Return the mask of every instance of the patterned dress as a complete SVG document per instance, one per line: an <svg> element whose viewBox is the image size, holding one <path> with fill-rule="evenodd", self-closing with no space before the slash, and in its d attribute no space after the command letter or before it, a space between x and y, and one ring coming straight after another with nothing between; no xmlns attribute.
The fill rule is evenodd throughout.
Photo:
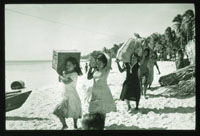
<svg viewBox="0 0 200 136"><path fill-rule="evenodd" d="M116 112L116 106L112 96L110 88L108 86L107 81L108 75L110 71L111 67L111 59L109 59L108 64L103 70L102 72L98 71L95 71L93 75L93 86L90 88L88 89L92 89L88 92L92 92L91 98L89 104L89 113L100 113L105 114L111 112Z"/></svg>
<svg viewBox="0 0 200 136"><path fill-rule="evenodd" d="M68 84L64 84L63 82L63 91L62 95L63 97L61 101L56 107L54 111L54 114L58 115L58 114L64 117L68 118L70 117L76 119L81 118L82 114L81 102L78 94L76 90L76 87L78 75L76 72L72 72L74 73L67 74L64 78L67 78L65 79L71 78L72 80L72 82Z"/></svg>

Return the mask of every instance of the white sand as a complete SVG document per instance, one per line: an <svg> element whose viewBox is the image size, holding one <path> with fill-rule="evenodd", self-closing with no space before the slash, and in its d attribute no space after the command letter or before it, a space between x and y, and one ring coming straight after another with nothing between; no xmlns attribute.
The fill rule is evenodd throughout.
<svg viewBox="0 0 200 136"><path fill-rule="evenodd" d="M195 96L188 98L183 99L173 98L167 98L159 96L152 97L156 95L164 91L162 87L152 91L147 89L147 94L151 94L153 96L148 99L144 99L142 95L139 106L140 110L138 111L134 111L135 106L135 102L130 102L134 110L130 113L127 112L127 106L125 101L118 100L121 92L122 84L125 78L125 73L121 73L118 71L115 63L112 64L113 69L110 74L108 78L108 83L112 92L114 100L117 106L117 112L113 112L108 114L106 119L105 128L107 130L118 129L116 130L122 129L126 130L127 129L135 130L144 129L195 129ZM6 130L59 130L62 126L57 117L52 114L53 109L59 101L61 97L61 92L59 88L59 84L51 85L45 88L42 88L38 90L34 90L25 103L21 108L11 111L6 113ZM158 75L157 69L154 67L155 75L152 87L156 87L159 86L158 80L160 76L167 74L175 70L175 64L172 62L158 62L159 68L160 66L161 75ZM86 75L82 75L79 79L77 87L82 103L83 113L86 113L88 105L84 103L84 94L87 88L92 85L92 80L90 81L86 80ZM69 129L73 129L73 123L72 119L66 119ZM80 120L78 122L78 127L81 127Z"/></svg>

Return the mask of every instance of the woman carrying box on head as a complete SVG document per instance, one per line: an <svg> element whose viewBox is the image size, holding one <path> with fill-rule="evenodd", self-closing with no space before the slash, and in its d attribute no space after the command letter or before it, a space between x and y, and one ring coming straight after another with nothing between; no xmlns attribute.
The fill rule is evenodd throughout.
<svg viewBox="0 0 200 136"><path fill-rule="evenodd" d="M76 90L77 79L79 75L82 75L82 72L78 63L76 59L72 57L71 57L66 60L65 68L67 69L64 72L63 70L63 75L59 75L59 79L62 81L63 85L63 93L62 95L63 97L61 101L56 107L53 113L58 117L61 122L63 126L62 129L68 128L67 127L67 125L65 121L65 118L73 118L74 123L74 127L76 130L77 126L77 119L81 118L82 114L81 102L78 94Z"/></svg>

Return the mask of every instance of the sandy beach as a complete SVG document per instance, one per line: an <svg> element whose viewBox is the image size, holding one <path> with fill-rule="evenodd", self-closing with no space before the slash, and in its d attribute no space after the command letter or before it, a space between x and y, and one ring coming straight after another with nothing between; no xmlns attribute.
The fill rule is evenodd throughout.
<svg viewBox="0 0 200 136"><path fill-rule="evenodd" d="M131 113L127 113L127 106L125 102L119 99L123 82L125 78L125 73L120 73L115 62L113 62L112 69L109 75L108 80L108 84L110 88L117 107L117 112L114 112L107 114L105 125L105 130L151 130L178 130L182 129L187 130L194 130L196 117L195 112L196 112L195 108L195 95L187 98L169 98L159 95L166 89L160 86L158 82L159 77L175 71L175 66L174 62L158 62L161 73L159 76L156 68L154 68L154 80L152 86L152 90L147 90L148 99L144 99L144 96L141 97L139 106L140 110L138 111L134 111L134 108ZM60 130L62 126L57 117L52 114L54 108L61 98L61 94L60 83L57 81L55 84L33 90L32 89L32 93L22 107L20 108L6 113L6 130ZM77 90L81 99L83 111L83 115L87 112L88 105L84 101L85 94L88 87L92 85L92 80L88 81L85 74L78 78ZM73 127L73 120L70 118L66 120L69 130L75 129ZM132 108L135 107L135 102L131 102ZM81 127L80 119L78 121L78 127Z"/></svg>

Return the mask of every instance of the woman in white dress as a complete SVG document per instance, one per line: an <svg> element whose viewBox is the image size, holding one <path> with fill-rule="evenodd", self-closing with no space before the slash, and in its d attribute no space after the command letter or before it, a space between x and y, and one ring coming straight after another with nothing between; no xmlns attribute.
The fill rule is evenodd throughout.
<svg viewBox="0 0 200 136"><path fill-rule="evenodd" d="M106 113L112 112L116 112L116 105L113 98L109 86L108 88L107 80L111 67L111 57L106 54L102 53L97 57L96 63L97 65L93 69L91 66L88 72L88 80L91 80L93 77L93 86L90 88L89 88L92 93L91 95L91 99L89 101L89 113L99 113L103 115L105 120L105 117Z"/></svg>
<svg viewBox="0 0 200 136"><path fill-rule="evenodd" d="M63 72L63 75L59 75L59 79L62 81L63 87L63 91L62 95L63 97L61 101L56 107L54 111L54 114L58 117L61 122L63 126L62 129L68 128L67 127L67 125L65 121L65 118L73 118L74 124L74 128L77 129L77 121L80 117L81 119L82 113L81 102L78 94L76 90L76 87L78 75L82 75L82 73L79 65L76 59L72 57L71 57L66 60L66 71Z"/></svg>

